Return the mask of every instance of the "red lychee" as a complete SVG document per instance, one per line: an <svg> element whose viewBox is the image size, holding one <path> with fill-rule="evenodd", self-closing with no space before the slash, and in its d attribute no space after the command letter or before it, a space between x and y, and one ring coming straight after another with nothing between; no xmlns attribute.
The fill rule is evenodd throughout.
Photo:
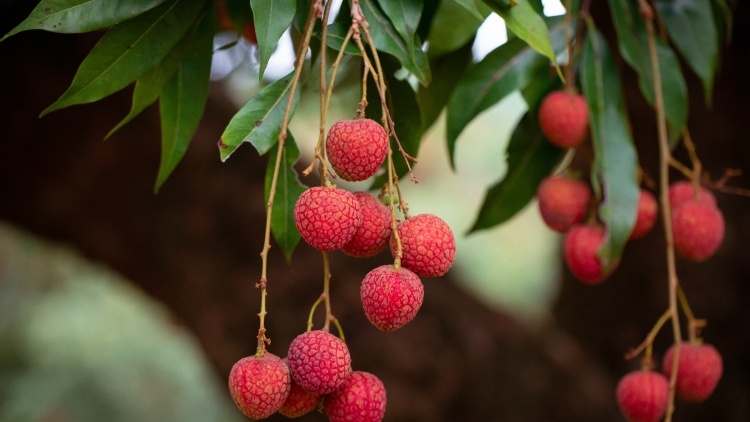
<svg viewBox="0 0 750 422"><path fill-rule="evenodd" d="M293 380L304 389L321 394L325 394L336 391L351 373L351 358L348 348L343 340L328 332L320 330L314 330L300 334L291 342L287 356L289 367Z"/></svg>
<svg viewBox="0 0 750 422"><path fill-rule="evenodd" d="M668 403L669 388L667 378L660 373L653 371L638 370L625 375L619 382L616 391L616 398L621 411L629 422L659 422L665 413Z"/></svg>
<svg viewBox="0 0 750 422"><path fill-rule="evenodd" d="M703 187L698 187L698 191L690 181L681 180L671 184L668 191L670 205L673 210L680 205L689 201L705 203L716 206L716 201L715 197L711 191Z"/></svg>
<svg viewBox="0 0 750 422"><path fill-rule="evenodd" d="M355 421L360 422L379 422L384 418L386 404L386 392L382 381L374 375L363 371L354 371L342 387L324 398L324 408L329 420L335 422Z"/></svg>
<svg viewBox="0 0 750 422"><path fill-rule="evenodd" d="M680 348L679 354L678 373L676 383L676 393L682 399L688 402L701 402L707 399L714 391L723 373L723 364L721 355L712 345L683 343ZM674 345L672 345L664 355L662 367L665 376L669 378L671 374L674 354Z"/></svg>
<svg viewBox="0 0 750 422"><path fill-rule="evenodd" d="M658 202L652 193L644 189L641 189L638 203L636 220L630 235L629 239L632 240L638 239L644 236L653 228L658 216Z"/></svg>
<svg viewBox="0 0 750 422"><path fill-rule="evenodd" d="M455 239L452 231L445 221L433 214L420 214L404 221L397 226L402 248L402 254L401 265L411 270L419 276L430 277L438 277L444 275L451 267L455 259L456 247ZM390 246L393 258L397 253L397 244L395 236L391 233Z"/></svg>
<svg viewBox="0 0 750 422"><path fill-rule="evenodd" d="M688 201L676 207L672 212L672 222L675 248L686 259L697 262L704 261L713 255L723 241L725 228L723 215L719 209L707 202Z"/></svg>
<svg viewBox="0 0 750 422"><path fill-rule="evenodd" d="M343 247L352 237L357 229L361 225L362 215L359 202L353 194L343 189L319 186L308 189L302 193L295 204L294 213L295 224L302 237L309 244L320 251L331 251Z"/></svg>
<svg viewBox="0 0 750 422"><path fill-rule="evenodd" d="M598 252L602 245L605 239L605 230L603 226L598 224L583 224L573 226L567 233L564 239L563 246L563 257L568 267L573 275L582 282L588 284L597 284L607 277L617 264L612 265L609 272L605 272L598 256Z"/></svg>
<svg viewBox="0 0 750 422"><path fill-rule="evenodd" d="M298 418L314 410L322 400L322 396L318 393L306 390L299 386L292 378L291 385L291 389L288 397L281 407L278 409L279 413L289 418ZM287 362L287 358L282 359Z"/></svg>
<svg viewBox="0 0 750 422"><path fill-rule="evenodd" d="M231 396L239 409L248 417L252 419L265 419L277 411L288 397L291 387L291 381L289 367L277 356L266 351L262 356L255 355L243 358L234 364L229 375L229 388Z"/></svg>
<svg viewBox="0 0 750 422"><path fill-rule="evenodd" d="M337 174L343 179L349 181L362 181L375 174L383 163L387 154L389 142L384 128L374 120L368 119L355 119L351 120L342 120L335 123L330 129L326 138L326 153L329 161Z"/></svg>
<svg viewBox="0 0 750 422"><path fill-rule="evenodd" d="M359 202L362 215L362 220L361 224L352 237L342 248L343 252L351 256L363 258L373 256L381 252L387 247L391 232L391 213L388 207L387 207L373 195L368 192L353 192Z"/></svg>
<svg viewBox="0 0 750 422"><path fill-rule="evenodd" d="M369 321L379 329L386 332L396 330L410 321L414 318L422 304L424 296L424 287L418 276L413 272L403 267L397 269L392 265L382 265L370 271L364 278L360 287L360 296L365 314Z"/></svg>
<svg viewBox="0 0 750 422"><path fill-rule="evenodd" d="M544 179L540 184L537 191L537 195L540 213L547 226L558 232L565 232L572 226L582 221L586 215L591 197L591 190L584 182L564 176L551 176Z"/></svg>
<svg viewBox="0 0 750 422"><path fill-rule="evenodd" d="M583 96L574 93L558 90L547 95L539 107L538 116L541 130L547 139L553 144L561 148L572 148L580 146L586 139L588 134L588 106Z"/></svg>

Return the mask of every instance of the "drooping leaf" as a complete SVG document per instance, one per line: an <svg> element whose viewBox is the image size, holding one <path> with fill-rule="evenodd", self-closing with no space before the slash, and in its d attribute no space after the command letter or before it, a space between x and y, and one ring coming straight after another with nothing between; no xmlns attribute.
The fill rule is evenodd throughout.
<svg viewBox="0 0 750 422"><path fill-rule="evenodd" d="M444 55L431 59L430 64L433 75L433 82L427 87L419 86L417 90L417 97L422 115L423 124L426 131L437 120L441 112L447 103L453 91L472 61L472 41L468 42L460 49Z"/></svg>
<svg viewBox="0 0 750 422"><path fill-rule="evenodd" d="M486 5L479 0L470 0L465 3L473 4L476 13L469 12L460 2L452 1L444 1L439 3L438 8L433 19L428 38L428 55L432 58L457 50L475 37L477 30L491 11ZM450 32L444 29L450 27Z"/></svg>
<svg viewBox="0 0 750 422"><path fill-rule="evenodd" d="M28 17L3 37L0 42L13 35L23 31L36 29L59 33L81 33L106 28L139 15L165 2L165 0L134 0L128 1L106 0L43 0L34 8Z"/></svg>
<svg viewBox="0 0 750 422"><path fill-rule="evenodd" d="M265 154L277 143L289 97L291 92L293 72L286 76L264 87L254 94L242 108L233 116L221 137L219 146L221 160L225 161L243 142L249 142L254 146L260 155ZM290 112L294 114L299 97L299 92L297 89Z"/></svg>
<svg viewBox="0 0 750 422"><path fill-rule="evenodd" d="M205 1L189 0L169 0L167 3L113 27L101 38L81 64L70 86L60 98L42 112L42 116L52 111L73 105L93 102L119 91L162 61L172 48L183 36L194 23L198 15L205 5Z"/></svg>
<svg viewBox="0 0 750 422"><path fill-rule="evenodd" d="M706 96L707 103L711 103L713 88L713 82L718 59L719 42L710 0L686 0L680 1L658 0L654 3L661 19L668 32L670 39L692 70L698 75L702 82Z"/></svg>
<svg viewBox="0 0 750 422"><path fill-rule="evenodd" d="M454 3L461 6L467 11L471 13L476 19L482 21L486 18L486 14L481 10L481 6L478 5L476 1L472 0L456 0L453 2L441 2L444 3Z"/></svg>
<svg viewBox="0 0 750 422"><path fill-rule="evenodd" d="M390 20L394 28L399 34L410 50L414 48L415 35L421 16L423 5L423 0L380 0L379 3L384 13Z"/></svg>
<svg viewBox="0 0 750 422"><path fill-rule="evenodd" d="M638 9L637 3L626 0L609 0L612 18L617 32L620 52L625 60L639 74L639 87L645 98L650 104L654 104L654 89L651 63L646 35L646 28ZM665 112L670 128L671 136L675 137L681 134L687 120L688 110L688 101L687 90L679 62L670 47L663 43L657 35L656 41Z"/></svg>
<svg viewBox="0 0 750 422"><path fill-rule="evenodd" d="M206 14L202 19L192 43L189 53L173 75L163 91L160 101L160 111L162 138L161 159L158 173L153 191L157 192L178 164L182 159L203 115L208 92L212 54L214 27L214 14L212 8L210 13Z"/></svg>
<svg viewBox="0 0 750 422"><path fill-rule="evenodd" d="M534 197L539 184L552 170L559 161L563 153L544 138L539 127L536 116L529 112L524 115L514 131L507 148L508 171L502 180L488 189L477 217L469 233L490 228L508 220L524 208Z"/></svg>
<svg viewBox="0 0 750 422"><path fill-rule="evenodd" d="M294 207L298 198L307 188L300 183L294 166L300 155L300 152L290 131L284 144L278 176L271 216L271 231L287 262L290 262L292 253L299 242L301 237L295 225L294 216ZM269 156L265 178L265 201L268 202L278 148L278 142L273 148Z"/></svg>
<svg viewBox="0 0 750 422"><path fill-rule="evenodd" d="M554 49L550 39L550 35L545 20L534 9L529 2L529 0L514 0L509 7L504 0L484 0L495 12L503 18L508 29L534 49L544 56L548 58L557 69L559 75L562 79L562 74L558 65Z"/></svg>
<svg viewBox="0 0 750 422"><path fill-rule="evenodd" d="M637 157L627 120L626 111L618 69L603 37L595 31L590 31L585 43L581 64L581 77L583 92L589 107L591 130L595 154L592 172L592 184L598 196L602 199L598 209L599 217L606 227L607 234L605 242L599 252L600 259L606 269L616 263L622 253L635 221L639 192L637 180Z"/></svg>
<svg viewBox="0 0 750 422"><path fill-rule="evenodd" d="M431 80L431 74L426 53L421 49L421 45L415 44L413 48L409 48L408 44L403 40L388 18L382 11L378 5L376 0L360 0L360 6L365 17L370 26L369 30L377 49L392 55L397 58L406 69L414 75L421 84L428 85Z"/></svg>
<svg viewBox="0 0 750 422"><path fill-rule="evenodd" d="M282 35L291 24L296 12L296 0L250 0L258 43L260 59L260 65L259 74L261 81L269 60L277 45Z"/></svg>
<svg viewBox="0 0 750 422"><path fill-rule="evenodd" d="M715 26L719 34L723 34L722 39L723 37L726 43L731 42L734 21L732 9L729 5L726 0L712 0L711 4L715 19Z"/></svg>

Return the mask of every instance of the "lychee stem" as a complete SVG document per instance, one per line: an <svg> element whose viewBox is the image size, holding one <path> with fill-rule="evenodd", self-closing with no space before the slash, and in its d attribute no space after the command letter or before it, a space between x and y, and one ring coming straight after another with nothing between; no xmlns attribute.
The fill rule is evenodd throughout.
<svg viewBox="0 0 750 422"><path fill-rule="evenodd" d="M699 335L701 330L706 326L707 322L705 319L699 319L695 317L690 307L686 296L682 288L678 286L678 299L682 309L686 317L688 325L688 333L690 344L699 344L700 340Z"/></svg>
<svg viewBox="0 0 750 422"><path fill-rule="evenodd" d="M634 349L632 349L625 354L625 359L628 360L632 359L645 351L645 355L643 361L650 364L651 360L653 342L656 336L664 325L672 316L671 309L667 309L657 321L652 328L642 343Z"/></svg>

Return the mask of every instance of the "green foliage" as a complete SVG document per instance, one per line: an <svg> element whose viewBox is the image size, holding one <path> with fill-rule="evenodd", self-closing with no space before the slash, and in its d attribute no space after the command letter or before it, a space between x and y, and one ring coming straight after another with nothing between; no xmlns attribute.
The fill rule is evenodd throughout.
<svg viewBox="0 0 750 422"><path fill-rule="evenodd" d="M250 0L253 13L255 28L260 56L260 65L259 76L262 81L262 79L269 60L283 34L290 25L295 15L296 9L296 0Z"/></svg>

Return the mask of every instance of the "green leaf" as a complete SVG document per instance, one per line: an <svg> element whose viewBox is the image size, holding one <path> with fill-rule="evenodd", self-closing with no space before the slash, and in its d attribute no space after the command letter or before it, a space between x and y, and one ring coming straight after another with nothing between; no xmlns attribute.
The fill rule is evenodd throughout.
<svg viewBox="0 0 750 422"><path fill-rule="evenodd" d="M109 27L118 23L135 17L165 2L165 0L132 0L128 1L106 0L43 0L35 7L27 18L3 37L0 42L13 35L26 30L43 30L60 33L82 33Z"/></svg>
<svg viewBox="0 0 750 422"><path fill-rule="evenodd" d="M515 5L511 6L507 6L503 0L485 0L485 2L499 15L503 18L508 29L534 49L544 56L548 58L557 69L559 75L562 79L562 74L557 62L555 52L553 48L547 26L544 19L536 12L529 2L529 0L515 0Z"/></svg>
<svg viewBox="0 0 750 422"><path fill-rule="evenodd" d="M702 82L706 96L706 102L710 105L713 91L713 82L717 64L719 43L711 4L711 0L684 0L680 1L666 0L656 0L654 4L673 44L681 54L692 70L698 75Z"/></svg>
<svg viewBox="0 0 750 422"><path fill-rule="evenodd" d="M535 115L530 112L523 116L513 133L507 148L508 162L508 171L501 181L488 189L476 220L470 230L472 232L493 227L506 221L524 208L534 198L539 183L551 172L564 153L554 146L543 137Z"/></svg>
<svg viewBox="0 0 750 422"><path fill-rule="evenodd" d="M52 111L73 105L94 102L120 90L161 62L163 59L193 24L204 5L204 1L188 0L172 0L158 7L113 27L101 38L81 64L70 87L57 101L42 112L42 116Z"/></svg>
<svg viewBox="0 0 750 422"><path fill-rule="evenodd" d="M292 86L293 72L256 92L240 110L233 116L221 137L219 145L221 161L225 161L239 146L243 142L249 142L254 146L260 155L265 154L277 143ZM299 91L297 90L292 104L291 115L295 111L299 96Z"/></svg>
<svg viewBox="0 0 750 422"><path fill-rule="evenodd" d="M284 145L279 170L271 217L271 231L287 262L291 262L291 255L301 238L294 221L294 209L297 199L307 188L300 183L294 165L301 154L291 133L289 133ZM269 155L265 179L265 201L268 202L275 163L278 151L278 142Z"/></svg>
<svg viewBox="0 0 750 422"><path fill-rule="evenodd" d="M421 84L428 85L431 80L431 74L426 53L422 50L420 45L415 45L411 49L404 41L387 17L379 7L376 0L360 0L360 5L366 19L370 26L369 30L377 50L385 52L392 55L397 58L406 69L414 75Z"/></svg>
<svg viewBox="0 0 750 422"><path fill-rule="evenodd" d="M603 37L597 31L590 31L585 43L581 64L581 77L583 92L589 106L591 130L595 155L592 171L592 183L598 197L602 198L598 211L600 219L607 228L607 236L604 244L598 254L605 268L616 264L626 244L635 221L639 192L637 180L637 156L628 124L623 93L617 67Z"/></svg>
<svg viewBox="0 0 750 422"><path fill-rule="evenodd" d="M261 80L270 58L283 34L291 24L296 12L296 0L250 0L258 43L260 60L259 76Z"/></svg>
<svg viewBox="0 0 750 422"><path fill-rule="evenodd" d="M327 40L326 45L337 52L340 50L349 29L350 25L342 22L334 22L328 26ZM361 54L355 43L350 39L345 48L346 54L355 55L361 55Z"/></svg>
<svg viewBox="0 0 750 422"><path fill-rule="evenodd" d="M472 42L467 42L462 48L431 60L430 64L433 74L433 80L429 87L419 86L417 90L417 97L425 130L432 126L437 119L450 98L456 86L469 66L471 65L473 57L472 50Z"/></svg>
<svg viewBox="0 0 750 422"><path fill-rule="evenodd" d="M213 46L214 22L214 14L212 8L210 13L206 14L201 21L192 44L190 52L165 87L160 100L160 110L162 137L161 161L154 189L156 193L182 159L201 119L207 99Z"/></svg>
<svg viewBox="0 0 750 422"><path fill-rule="evenodd" d="M639 87L647 101L653 106L654 102L654 90L652 73L645 26L639 12L637 4L628 0L609 0L613 22L618 35L619 49L624 59L639 74ZM687 120L688 110L688 101L687 90L679 62L674 53L660 38L656 37L657 50L664 103L665 114L671 130L670 137L680 136Z"/></svg>
<svg viewBox="0 0 750 422"><path fill-rule="evenodd" d="M481 21L485 19L487 15L482 11L480 11L481 7L477 3L476 1L472 0L456 0L453 2L441 2L441 6L446 3L453 3L459 5L467 11L471 13L475 18ZM445 32L450 32L449 30Z"/></svg>
<svg viewBox="0 0 750 422"><path fill-rule="evenodd" d="M444 1L440 2L432 22L428 38L428 56L435 57L457 50L473 39L484 20L491 12L489 8L478 0L466 2L475 6L476 14L470 12L457 1ZM450 32L444 29L450 27Z"/></svg>
<svg viewBox="0 0 750 422"><path fill-rule="evenodd" d="M415 41L415 35L421 16L423 5L423 0L380 0L379 3L384 13L390 20L394 28L399 34L410 50L414 49Z"/></svg>

